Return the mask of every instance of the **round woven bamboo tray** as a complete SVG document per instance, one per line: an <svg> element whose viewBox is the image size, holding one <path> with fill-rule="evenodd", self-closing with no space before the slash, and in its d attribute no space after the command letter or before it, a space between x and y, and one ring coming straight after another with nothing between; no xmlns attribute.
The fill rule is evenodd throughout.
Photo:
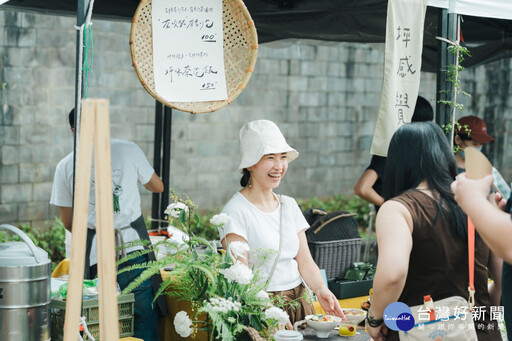
<svg viewBox="0 0 512 341"><path fill-rule="evenodd" d="M133 66L143 87L156 99L167 106L183 111L195 114L215 111L229 104L243 91L253 72L257 57L257 50L258 46L256 29L249 13L242 0L223 0L223 42L225 73L228 99L219 101L195 102L169 102L159 96L155 90L153 68L152 16L152 0L141 0L138 6L132 21L130 36L130 47Z"/></svg>

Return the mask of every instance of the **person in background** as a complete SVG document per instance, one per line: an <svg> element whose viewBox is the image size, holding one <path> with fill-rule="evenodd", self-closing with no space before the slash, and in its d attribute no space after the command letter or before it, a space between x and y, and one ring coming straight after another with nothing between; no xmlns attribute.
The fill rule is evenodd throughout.
<svg viewBox="0 0 512 341"><path fill-rule="evenodd" d="M478 150L481 150L483 145L495 141L487 132L487 127L484 121L479 117L470 115L462 117L458 120L458 124L455 129L454 144L459 147L455 156L457 168L457 173L462 173L465 169L465 151L466 147L472 147Z"/></svg>
<svg viewBox="0 0 512 341"><path fill-rule="evenodd" d="M455 159L450 146L441 128L432 122L419 122L403 125L393 135L389 147L385 173L383 194L386 200L379 210L376 221L376 226L379 254L373 285L373 293L367 319L367 330L374 340L398 340L398 333L388 329L383 323L384 310L390 303L399 301L411 306L423 304L423 295L431 295L434 302L452 296L468 297L468 285L469 281L467 235L467 218L455 201L450 186L456 174ZM488 272L487 265L492 262L492 254L481 238L476 238L475 247L474 281L475 289L475 305L489 312L492 304L488 289ZM474 321L479 340L502 340L496 321L491 321L489 314ZM479 328L477 324L483 324L485 328Z"/></svg>
<svg viewBox="0 0 512 341"><path fill-rule="evenodd" d="M386 161L386 157L375 155L373 155L370 164L363 173L354 187L354 193L363 199L375 205L377 209L383 204L384 200L382 196L382 180L384 173ZM418 96L411 122L415 122L432 121L434 117L432 106L430 104L425 98Z"/></svg>
<svg viewBox="0 0 512 341"><path fill-rule="evenodd" d="M455 128L454 145L458 146L458 149L455 154L455 158L457 167L457 174L464 172L466 168L465 161L465 151L467 147L471 147L481 151L483 144L496 142L494 138L488 134L486 123L480 118L476 116L470 115L459 118ZM490 264L498 279L502 277L501 273L503 265L503 261L497 253L493 257L493 264ZM490 289L491 295L496 305L499 305L499 298L501 294L500 281L496 281ZM495 192L491 190L488 194L489 200L494 201Z"/></svg>
<svg viewBox="0 0 512 341"><path fill-rule="evenodd" d="M504 308L504 318L508 336L512 338L512 222L511 218L512 208L512 198L503 198L500 193L496 193L495 197L496 205L488 200L488 195L494 178L490 175L478 180L467 179L465 172L458 175L456 181L453 182L451 186L455 199L464 212L466 213L473 223L480 236L497 256L501 257L504 261L502 271L502 304Z"/></svg>
<svg viewBox="0 0 512 341"><path fill-rule="evenodd" d="M242 127L239 134L242 159L238 169L243 175L240 182L242 189L234 194L222 210L231 218L224 228L219 228L220 238L224 247L235 241L247 243L250 249L245 256L245 263L250 267L259 263L258 249L268 249L279 250L277 262L273 271L276 255L272 255L260 268L269 279L267 290L270 294L281 295L287 302L298 299L300 304L299 309L287 309L292 324L315 312L311 303L304 299L306 291L303 281L312 289L326 313L344 317L336 297L328 288L322 277L319 269L311 256L305 233L309 226L295 199L284 195L278 196L273 192L280 184L288 168L288 164L297 158L299 153L288 145L278 126L273 121L263 120L250 121Z"/></svg>
<svg viewBox="0 0 512 341"><path fill-rule="evenodd" d="M114 199L114 228L116 232L116 246L139 240L150 240L141 209L141 201L137 183L141 182L148 191L159 193L163 191L163 183L149 163L143 152L135 143L111 138L112 184L112 191ZM161 277L156 276L144 282L133 291L135 298L134 323L134 336L147 341L160 341L158 327L158 308L163 316L166 312L165 301L160 300L153 308L154 291L161 282ZM55 173L50 203L60 208L60 215L66 229L72 232L73 180L74 176L73 167L73 153L70 153L58 163ZM97 260L95 231L96 225L94 185L94 171L91 175L91 189L87 222L88 228L86 246L85 278L94 278L97 274ZM121 273L117 278L118 284L122 290L142 273L143 269ZM149 253L135 258L120 265L119 269L136 264L154 260L154 253ZM69 124L74 135L74 108L69 114ZM142 249L142 245L125 248L126 254Z"/></svg>

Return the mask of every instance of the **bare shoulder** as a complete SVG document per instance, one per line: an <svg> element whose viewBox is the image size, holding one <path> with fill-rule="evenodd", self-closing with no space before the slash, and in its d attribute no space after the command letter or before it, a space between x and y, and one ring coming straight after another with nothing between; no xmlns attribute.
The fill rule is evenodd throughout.
<svg viewBox="0 0 512 341"><path fill-rule="evenodd" d="M379 215L381 212L385 213L402 212L404 211L409 212L405 205L403 203L391 199L384 202L384 204L380 207L379 211Z"/></svg>
<svg viewBox="0 0 512 341"><path fill-rule="evenodd" d="M411 231L413 226L412 216L410 212L406 206L400 202L393 200L387 200L380 208L377 217L377 222L386 222L386 224L380 224L378 225L393 226L398 226L390 222L398 223L401 222L405 222Z"/></svg>

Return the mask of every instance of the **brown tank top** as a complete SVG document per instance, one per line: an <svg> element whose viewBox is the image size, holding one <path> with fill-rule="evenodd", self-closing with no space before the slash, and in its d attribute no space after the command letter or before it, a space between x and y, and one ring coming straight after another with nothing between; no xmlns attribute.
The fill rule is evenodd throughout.
<svg viewBox="0 0 512 341"><path fill-rule="evenodd" d="M424 295L431 295L434 301L456 295L468 299L468 288L469 278L467 241L461 239L451 229L449 219L441 215L438 207L439 203L427 194L418 190L410 190L392 199L403 204L409 211L412 217L413 225L412 239L413 244L410 256L407 279L399 300L410 306L422 304ZM490 252L488 248L480 238L476 236L475 247L475 273L474 278L476 307L485 307L485 315L479 319L475 321L479 340L501 340L501 338L496 321L491 321L490 310L491 302L488 290L488 274L487 267ZM388 340L398 339L397 333L393 333Z"/></svg>

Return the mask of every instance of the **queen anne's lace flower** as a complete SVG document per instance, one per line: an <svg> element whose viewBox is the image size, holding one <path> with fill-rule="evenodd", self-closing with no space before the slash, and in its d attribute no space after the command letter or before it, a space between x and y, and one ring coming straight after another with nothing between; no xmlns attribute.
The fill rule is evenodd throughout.
<svg viewBox="0 0 512 341"><path fill-rule="evenodd" d="M266 319L273 319L277 321L277 322L281 324L285 324L288 322L289 318L287 313L281 309L276 307L271 307L266 310L265 311L265 315Z"/></svg>
<svg viewBox="0 0 512 341"><path fill-rule="evenodd" d="M174 326L176 331L180 336L184 338L189 336L191 335L193 330L190 326L192 325L192 322L185 311L180 311L175 315L174 322Z"/></svg>
<svg viewBox="0 0 512 341"><path fill-rule="evenodd" d="M188 211L188 206L185 204L181 202L175 202L177 203L172 203L168 205L168 206L164 212L165 214L170 215L175 218L179 218L181 210L184 210L186 214Z"/></svg>
<svg viewBox="0 0 512 341"><path fill-rule="evenodd" d="M215 226L223 226L228 223L228 222L230 218L229 217L226 213L215 214L210 220L210 223Z"/></svg>
<svg viewBox="0 0 512 341"><path fill-rule="evenodd" d="M213 297L212 296L206 305L207 309L212 311L214 312L226 314L231 311L235 312L239 312L241 308L241 303L236 301L233 301L231 297L227 299L220 297Z"/></svg>
<svg viewBox="0 0 512 341"><path fill-rule="evenodd" d="M239 261L238 261L233 265L226 269L219 270L219 272L223 274L230 284L233 281L237 282L237 283L245 285L250 283L253 278L253 272L246 265Z"/></svg>
<svg viewBox="0 0 512 341"><path fill-rule="evenodd" d="M229 249L232 255L237 259L241 257L245 259L244 253L249 251L250 249L249 245L247 243L239 241L234 241L229 243Z"/></svg>
<svg viewBox="0 0 512 341"><path fill-rule="evenodd" d="M262 300L269 300L270 298L267 292L266 292L262 290L263 291L259 291L256 295L256 297Z"/></svg>

